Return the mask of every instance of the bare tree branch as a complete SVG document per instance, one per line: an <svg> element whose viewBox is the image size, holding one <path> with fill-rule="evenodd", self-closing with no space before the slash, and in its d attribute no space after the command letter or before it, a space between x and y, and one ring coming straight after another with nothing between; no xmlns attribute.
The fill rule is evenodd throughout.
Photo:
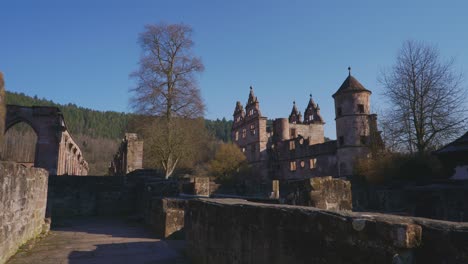
<svg viewBox="0 0 468 264"><path fill-rule="evenodd" d="M379 81L384 87L384 93L389 100L391 105L383 119L384 134L387 142L396 149L411 152L416 151L421 154L430 150L434 149L451 140L461 133L466 126L467 116L467 111L465 99L467 94L466 88L462 86L462 75L456 72L454 68L454 58L442 63L438 50L434 47L421 42L407 41L403 45L397 57L396 64L389 70L383 72Z"/></svg>

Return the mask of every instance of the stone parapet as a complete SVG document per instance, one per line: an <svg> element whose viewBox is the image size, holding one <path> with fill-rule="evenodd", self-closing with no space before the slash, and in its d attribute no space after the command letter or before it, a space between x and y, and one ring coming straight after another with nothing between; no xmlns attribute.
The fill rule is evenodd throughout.
<svg viewBox="0 0 468 264"><path fill-rule="evenodd" d="M233 199L199 199L189 201L185 214L185 230L188 247L188 252L194 263L244 263L267 264L288 263L468 263L468 224L453 223L433 220L379 214L330 211L309 207L282 205L268 205Z"/></svg>

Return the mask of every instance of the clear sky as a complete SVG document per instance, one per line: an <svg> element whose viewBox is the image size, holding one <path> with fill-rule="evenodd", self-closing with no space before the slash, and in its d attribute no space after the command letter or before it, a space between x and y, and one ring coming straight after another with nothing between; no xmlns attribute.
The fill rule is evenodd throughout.
<svg viewBox="0 0 468 264"><path fill-rule="evenodd" d="M292 101L296 100L299 110L304 111L310 92L320 106L325 122L325 135L336 139L332 95L347 76L347 67L351 66L353 75L367 88L373 91L372 102L374 111L379 112L385 103L381 87L377 80L380 71L394 63L396 54L403 41L410 39L425 41L437 45L444 58L455 57L458 67L468 78L468 1L350 1L239 0L233 1L212 0L172 1L142 0L125 1L111 0L30 0L0 1L0 71L4 72L8 90L46 98L61 103L72 103L93 109L130 112L128 105L129 89L134 84L128 75L137 68L140 50L136 39L146 23L187 23L194 28L195 53L202 58L206 71L199 77L199 85L207 108L206 117L210 119L223 118L231 119L235 104L238 99L245 105L251 84L259 100L262 114L270 118L287 117L292 109Z"/></svg>

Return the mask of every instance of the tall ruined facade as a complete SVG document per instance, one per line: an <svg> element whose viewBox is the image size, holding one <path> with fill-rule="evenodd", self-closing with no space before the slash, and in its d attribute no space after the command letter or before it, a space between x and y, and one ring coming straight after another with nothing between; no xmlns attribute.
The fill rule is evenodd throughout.
<svg viewBox="0 0 468 264"><path fill-rule="evenodd" d="M242 104L238 101L237 101L235 110L233 116L234 118L231 135L232 140L239 146L249 162L259 174L260 178L267 178L267 170L266 163L268 158L267 153L267 145L269 136L266 131L267 129L267 118L262 116L259 107L259 102L253 91L253 87L250 87L250 91L247 103L244 111Z"/></svg>
<svg viewBox="0 0 468 264"><path fill-rule="evenodd" d="M370 98L371 92L365 88L350 73L333 97L335 102L337 140L325 142L324 131L324 121L320 113L320 107L313 99L311 94L303 116L294 102L289 118L277 118L267 128L267 118L261 115L258 100L251 87L247 104L245 110L238 100L233 114L232 141L242 149L247 159L261 179L296 179L320 176L348 177L352 175L354 161L359 157L368 157L370 153L371 135L375 135L377 131L376 115L370 114Z"/></svg>

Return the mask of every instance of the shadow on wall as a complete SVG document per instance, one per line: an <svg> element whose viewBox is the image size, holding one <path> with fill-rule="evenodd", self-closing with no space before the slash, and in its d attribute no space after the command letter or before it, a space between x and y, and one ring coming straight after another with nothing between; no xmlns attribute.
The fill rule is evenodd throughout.
<svg viewBox="0 0 468 264"><path fill-rule="evenodd" d="M95 263L110 263L114 264L125 263L139 263L180 264L189 263L186 259L179 254L174 249L176 241L160 241L156 242L136 242L122 243L104 244L96 245L96 249L91 251L84 250L82 251L72 251L68 257L68 263L72 264Z"/></svg>

